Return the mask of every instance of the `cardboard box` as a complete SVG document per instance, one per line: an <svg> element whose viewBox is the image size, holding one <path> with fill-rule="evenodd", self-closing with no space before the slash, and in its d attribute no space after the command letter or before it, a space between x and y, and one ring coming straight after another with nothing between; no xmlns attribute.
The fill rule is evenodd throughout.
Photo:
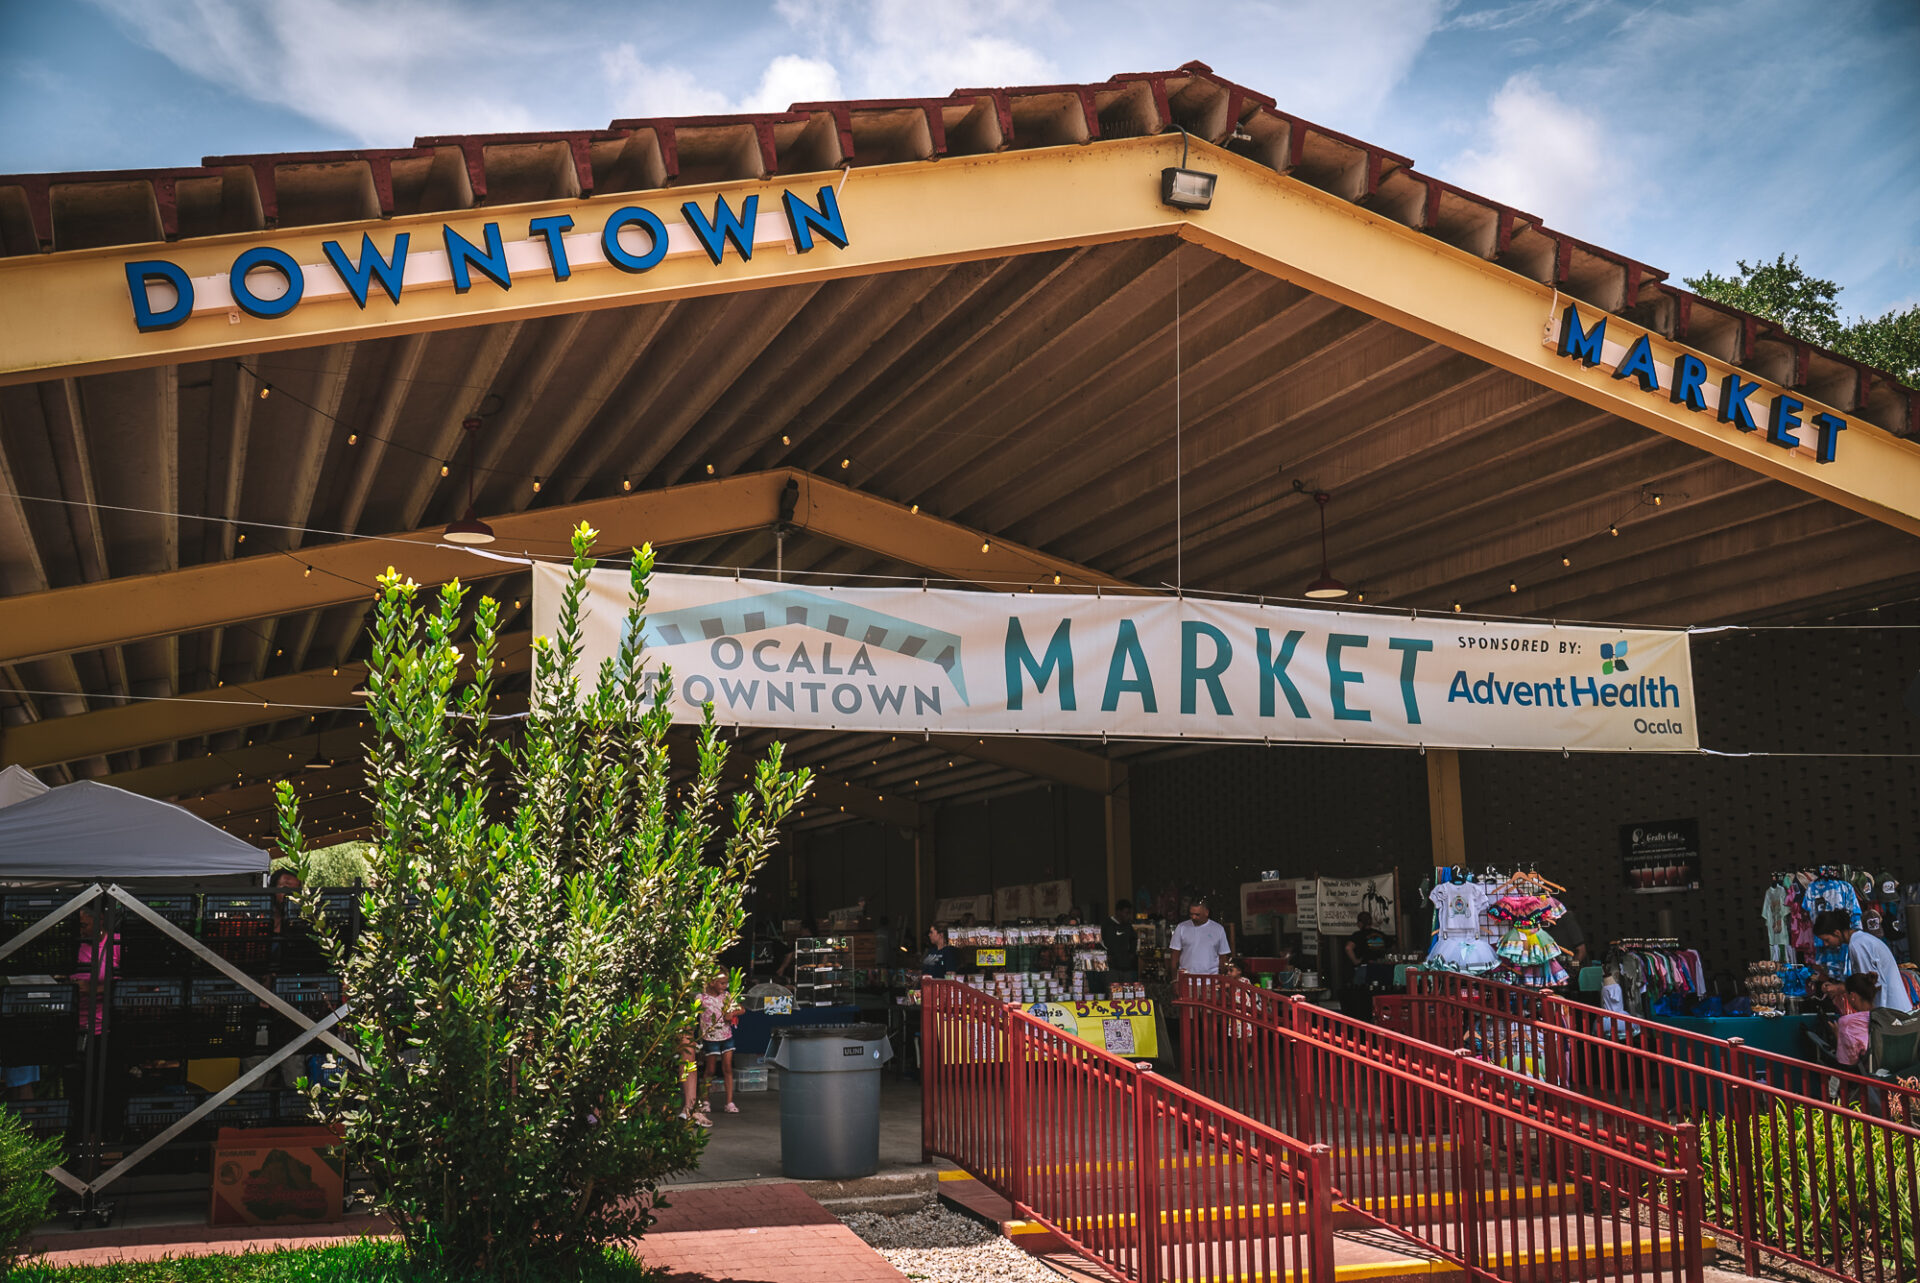
<svg viewBox="0 0 1920 1283"><path fill-rule="evenodd" d="M344 1181L338 1131L328 1127L309 1127L262 1129L220 1128L213 1152L211 1224L216 1226L310 1224L339 1220L343 1215Z"/></svg>

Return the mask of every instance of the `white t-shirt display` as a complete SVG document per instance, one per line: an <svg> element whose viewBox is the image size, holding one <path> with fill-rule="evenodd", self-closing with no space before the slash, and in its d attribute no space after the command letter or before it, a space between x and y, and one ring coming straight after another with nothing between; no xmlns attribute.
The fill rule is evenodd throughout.
<svg viewBox="0 0 1920 1283"><path fill-rule="evenodd" d="M1221 957L1231 952L1227 934L1219 923L1210 919L1204 923L1196 925L1189 919L1174 927L1168 947L1180 953L1179 968L1182 972L1201 975L1219 974Z"/></svg>
<svg viewBox="0 0 1920 1283"><path fill-rule="evenodd" d="M1910 1012L1913 1008L1901 977L1897 961L1888 946L1878 938L1863 930L1855 930L1847 944L1852 973L1871 972L1878 978L1880 987L1875 1002L1876 1007L1887 1007L1899 1012Z"/></svg>

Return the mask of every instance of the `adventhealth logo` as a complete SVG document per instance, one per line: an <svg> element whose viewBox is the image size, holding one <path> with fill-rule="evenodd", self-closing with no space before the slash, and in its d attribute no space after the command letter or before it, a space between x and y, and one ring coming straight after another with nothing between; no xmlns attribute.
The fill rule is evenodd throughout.
<svg viewBox="0 0 1920 1283"><path fill-rule="evenodd" d="M1626 672L1628 668L1625 658L1628 651L1628 642L1622 641L1614 643L1603 643L1600 648L1603 675L1611 675L1617 672Z"/></svg>

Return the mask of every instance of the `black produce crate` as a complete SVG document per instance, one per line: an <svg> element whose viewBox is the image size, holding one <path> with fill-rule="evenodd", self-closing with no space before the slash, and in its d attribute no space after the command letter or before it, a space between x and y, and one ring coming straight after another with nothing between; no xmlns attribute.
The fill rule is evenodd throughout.
<svg viewBox="0 0 1920 1283"><path fill-rule="evenodd" d="M45 1137L63 1134L69 1129L72 1119L72 1101L61 1099L13 1101L0 1100L0 1108L11 1110L36 1137Z"/></svg>
<svg viewBox="0 0 1920 1283"><path fill-rule="evenodd" d="M215 1108L196 1130L202 1130L210 1137L219 1127L240 1128L272 1127L275 1123L278 1093L273 1090L251 1090L240 1092Z"/></svg>
<svg viewBox="0 0 1920 1283"><path fill-rule="evenodd" d="M135 1095L128 1097L124 1114L127 1138L133 1140L145 1140L156 1136L197 1107L202 1097L178 1093ZM198 1126L189 1130L198 1133L203 1129ZM178 1140L186 1138L184 1134L174 1138Z"/></svg>
<svg viewBox="0 0 1920 1283"><path fill-rule="evenodd" d="M12 984L0 986L0 1047L6 1048L5 1061L17 1064L67 1064L75 1058L78 1037L77 986L67 981L48 984Z"/></svg>
<svg viewBox="0 0 1920 1283"><path fill-rule="evenodd" d="M274 942L274 893L267 891L208 893L203 898L201 916L201 935L203 943L222 957L243 967L264 968L271 962Z"/></svg>
<svg viewBox="0 0 1920 1283"><path fill-rule="evenodd" d="M111 1046L119 1052L181 1051L185 1030L183 1019L184 982L177 979L153 979L123 978L114 982L111 1001Z"/></svg>
<svg viewBox="0 0 1920 1283"><path fill-rule="evenodd" d="M275 994L299 1011L315 1019L323 1018L338 1008L341 1002L342 987L340 977L330 975L284 975L276 977L274 984Z"/></svg>
<svg viewBox="0 0 1920 1283"><path fill-rule="evenodd" d="M139 976L175 975L203 963L176 939L164 933L132 909L122 907L120 930L123 944L121 969L123 974ZM190 936L198 930L200 896L195 893L170 893L140 896L141 903Z"/></svg>
<svg viewBox="0 0 1920 1283"><path fill-rule="evenodd" d="M20 949L0 957L0 974L70 974L75 966L77 954L77 913L68 915ZM0 895L0 947L64 905L74 896L72 891L12 893Z"/></svg>
<svg viewBox="0 0 1920 1283"><path fill-rule="evenodd" d="M303 1125L317 1122L317 1116L312 1103L304 1091L283 1088L276 1091L275 1118L280 1125Z"/></svg>
<svg viewBox="0 0 1920 1283"><path fill-rule="evenodd" d="M286 904L286 914L280 939L279 968L284 971L311 972L323 971L332 965L298 903L290 898ZM329 889L320 892L319 915L342 943L351 944L358 934L360 891L344 889Z"/></svg>
<svg viewBox="0 0 1920 1283"><path fill-rule="evenodd" d="M257 1031L262 1017L261 1000L258 995L237 982L224 977L196 977L189 982L184 1039L189 1052L211 1056L247 1056L255 1053Z"/></svg>

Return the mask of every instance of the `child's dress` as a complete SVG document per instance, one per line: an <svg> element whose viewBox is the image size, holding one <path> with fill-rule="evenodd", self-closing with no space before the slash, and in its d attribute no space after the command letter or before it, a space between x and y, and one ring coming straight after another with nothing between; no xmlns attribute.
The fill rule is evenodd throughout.
<svg viewBox="0 0 1920 1283"><path fill-rule="evenodd" d="M1565 914L1564 907L1552 896L1506 895L1496 900L1489 912L1495 919L1508 924L1506 933L1495 951L1519 983L1543 987L1567 983L1569 975L1558 959L1562 951L1546 928Z"/></svg>
<svg viewBox="0 0 1920 1283"><path fill-rule="evenodd" d="M1478 974L1493 970L1501 962L1493 948L1480 936L1480 921L1491 891L1485 883L1447 882L1435 886L1429 896L1437 911L1438 933L1428 956L1428 964Z"/></svg>

